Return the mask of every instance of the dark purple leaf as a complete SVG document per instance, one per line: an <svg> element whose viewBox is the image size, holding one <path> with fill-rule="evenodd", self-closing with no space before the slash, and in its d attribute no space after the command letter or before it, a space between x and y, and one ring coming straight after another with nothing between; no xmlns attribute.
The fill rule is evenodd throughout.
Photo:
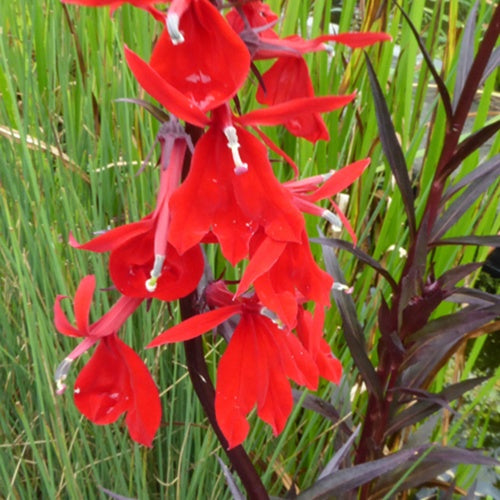
<svg viewBox="0 0 500 500"><path fill-rule="evenodd" d="M427 447L422 447L400 451L383 458L375 460L348 468L339 470L317 481L309 488L301 493L298 497L299 500L319 500L335 498L343 498L341 495L345 494L350 491L357 488L398 467L407 468L420 457Z"/></svg>
<svg viewBox="0 0 500 500"><path fill-rule="evenodd" d="M394 129L389 111L381 88L376 76L375 71L368 57L365 52L365 56L372 93L374 97L375 111L383 150L400 191L407 216L409 229L411 239L415 235L416 229L414 206L414 198L405 158Z"/></svg>
<svg viewBox="0 0 500 500"><path fill-rule="evenodd" d="M347 455L350 450L353 446L354 441L359 433L361 425L357 427L349 438L339 450L335 454L322 471L318 477L318 480L320 480L339 469L341 463Z"/></svg>
<svg viewBox="0 0 500 500"><path fill-rule="evenodd" d="M402 366L400 385L407 387L425 387L427 381L431 379L437 369L443 365L470 333L484 326L494 319L500 312L500 304L495 304L480 309L469 306L458 312L433 320L417 332L409 337L407 344L409 348Z"/></svg>
<svg viewBox="0 0 500 500"><path fill-rule="evenodd" d="M404 428L420 422L442 408L449 403L460 397L465 393L471 390L478 385L485 381L489 377L479 377L454 384L445 388L440 393L432 395L435 399L429 397L425 397L403 410L392 418L386 433L387 436L399 431Z"/></svg>
<svg viewBox="0 0 500 500"><path fill-rule="evenodd" d="M490 57L479 84L481 86L485 82L489 75L499 67L500 63L500 46L498 46L492 53Z"/></svg>
<svg viewBox="0 0 500 500"><path fill-rule="evenodd" d="M229 469L218 455L217 459L222 470L230 491L234 500L245 500L245 496L241 493L236 483L234 478Z"/></svg>
<svg viewBox="0 0 500 500"><path fill-rule="evenodd" d="M449 469L462 464L468 464L492 466L497 465L500 463L494 459L484 455L481 452L453 447L436 446L426 453L424 450L423 457L412 471L398 487L394 493L412 488L415 488L433 480ZM376 485L375 489L372 493L376 492L380 493L391 490L393 485L407 472L408 467L405 465L398 465L394 470L380 478Z"/></svg>
<svg viewBox="0 0 500 500"><path fill-rule="evenodd" d="M302 407L315 412L335 424L340 424L340 428L346 435L350 436L352 435L352 431L348 425L343 421L339 413L333 405L323 399L308 393L304 398L304 392L296 389L292 389L293 398L295 403L301 403Z"/></svg>
<svg viewBox="0 0 500 500"><path fill-rule="evenodd" d="M443 197L443 203L450 199L453 195L463 188L480 178L488 177L492 184L500 175L500 154L498 154L493 157L473 170L455 184L450 186L445 193Z"/></svg>
<svg viewBox="0 0 500 500"><path fill-rule="evenodd" d="M435 82L442 100L448 122L450 123L452 118L452 111L450 95L446 86L435 67L431 57L428 52L416 28L407 14L397 2L394 2L406 20L418 44L423 56Z"/></svg>
<svg viewBox="0 0 500 500"><path fill-rule="evenodd" d="M474 59L474 37L476 26L476 21L478 5L478 0L476 2L470 11L469 17L468 17L463 31L460 51L458 59L456 80L453 94L453 111L455 111L466 80Z"/></svg>
<svg viewBox="0 0 500 500"><path fill-rule="evenodd" d="M442 235L446 233L459 219L478 199L480 195L484 192L491 186L492 182L488 175L474 180L467 188L449 207L438 219L434 225L431 240L432 243L440 239Z"/></svg>
<svg viewBox="0 0 500 500"><path fill-rule="evenodd" d="M346 241L334 238L310 238L311 242L343 249L349 252L374 269L386 279L393 290L396 289L397 285L395 281L388 271L377 261L357 247Z"/></svg>
<svg viewBox="0 0 500 500"><path fill-rule="evenodd" d="M357 317L355 305L352 297L342 291L332 290L332 295L339 310L343 323L343 334L353 359L366 385L369 392L378 398L382 398L382 391L378 377L372 364L366 352L365 341L362 329ZM326 245L322 245L324 260L326 268L337 283L344 283L345 281L332 248Z"/></svg>
<svg viewBox="0 0 500 500"><path fill-rule="evenodd" d="M494 304L500 304L500 296L496 294L493 294L476 289L464 287L460 288L456 288L454 293L447 299L453 302L466 303L473 305L477 305L482 307L487 306Z"/></svg>
<svg viewBox="0 0 500 500"><path fill-rule="evenodd" d="M472 263L458 266L442 274L437 280L441 288L451 291L456 283L457 283L481 267L483 263Z"/></svg>
<svg viewBox="0 0 500 500"><path fill-rule="evenodd" d="M500 235L489 235L481 236L469 235L467 236L459 236L448 238L441 239L432 243L433 246L446 245L470 245L483 246L500 247Z"/></svg>
<svg viewBox="0 0 500 500"><path fill-rule="evenodd" d="M462 161L478 149L500 130L500 120L498 120L485 126L479 130L471 134L458 145L456 151L443 168L443 172L448 175L459 166Z"/></svg>
<svg viewBox="0 0 500 500"><path fill-rule="evenodd" d="M114 101L119 102L130 103L138 105L142 107L157 119L160 123L164 123L169 121L170 117L167 113L160 108L147 101L141 99L127 98L119 98Z"/></svg>

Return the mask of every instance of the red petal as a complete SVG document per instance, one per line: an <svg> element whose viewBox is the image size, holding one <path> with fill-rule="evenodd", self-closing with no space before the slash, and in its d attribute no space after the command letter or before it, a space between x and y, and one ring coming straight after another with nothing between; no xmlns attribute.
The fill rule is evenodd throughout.
<svg viewBox="0 0 500 500"><path fill-rule="evenodd" d="M77 408L94 423L102 425L111 423L116 421L123 412L128 412L126 422L132 439L149 447L159 426L161 415L161 410L158 391L144 363L133 350L114 335L102 339L92 357L82 370L76 380L74 397Z"/></svg>
<svg viewBox="0 0 500 500"><path fill-rule="evenodd" d="M153 97L164 106L172 113L181 119L197 126L202 127L208 124L209 120L197 105L185 97L183 93L175 88L166 81L149 65L136 54L125 46L124 50L127 62L131 70L141 86Z"/></svg>
<svg viewBox="0 0 500 500"><path fill-rule="evenodd" d="M289 120L313 113L320 113L332 111L344 106L353 100L357 94L353 93L349 95L337 96L314 97L294 99L283 103L274 105L264 109L258 109L241 116L238 120L242 125L277 125L285 123Z"/></svg>
<svg viewBox="0 0 500 500"><path fill-rule="evenodd" d="M320 343L320 350L316 358L316 362L321 376L326 379L336 384L339 384L342 376L342 365L338 359L334 357L329 346L325 340L321 338Z"/></svg>
<svg viewBox="0 0 500 500"><path fill-rule="evenodd" d="M217 421L229 444L229 449L242 443L248 433L249 427L246 417L257 401L257 396L262 374L256 368L256 360L258 360L258 347L251 315L243 314L241 319L219 363L217 375L215 406Z"/></svg>
<svg viewBox="0 0 500 500"><path fill-rule="evenodd" d="M325 183L311 194L304 197L313 202L332 197L334 195L342 191L352 184L355 180L359 178L371 161L369 157L350 164L335 172L333 174Z"/></svg>
<svg viewBox="0 0 500 500"><path fill-rule="evenodd" d="M265 88L259 87L256 97L261 104L274 105L301 98L314 98L314 91L306 62L302 58L290 57L280 57L276 62L262 77ZM294 135L305 138L313 143L319 140L328 140L329 136L328 130L319 113L309 113L284 122L284 126Z"/></svg>
<svg viewBox="0 0 500 500"><path fill-rule="evenodd" d="M61 300L68 297L61 295L57 295L54 305L54 323L56 328L59 333L70 336L77 337L82 337L86 335L86 333L79 330L70 324L65 314L62 309L60 304Z"/></svg>
<svg viewBox="0 0 500 500"><path fill-rule="evenodd" d="M269 270L279 257L285 248L287 243L276 241L265 236L257 249L252 255L251 259L240 281L235 297L237 297L246 291L255 280L257 278Z"/></svg>
<svg viewBox="0 0 500 500"><path fill-rule="evenodd" d="M284 428L293 407L293 400L290 386L286 376L281 362L279 350L272 340L268 333L260 329L258 331L258 341L261 357L266 366L269 379L268 389L263 402L258 404L258 413L259 417L270 425L275 435L278 435Z"/></svg>
<svg viewBox="0 0 500 500"><path fill-rule="evenodd" d="M75 248L92 251L97 253L111 251L123 244L132 238L150 231L154 225L154 221L149 215L140 221L116 227L116 228L109 230L84 244L79 244L70 232L69 241L70 245Z"/></svg>
<svg viewBox="0 0 500 500"><path fill-rule="evenodd" d="M80 412L93 422L100 425L108 424L116 421L120 415L131 407L132 401L132 395L127 368L117 347L117 340L115 336L110 336L102 339L93 355L81 371L76 380L74 394L75 403Z"/></svg>
<svg viewBox="0 0 500 500"><path fill-rule="evenodd" d="M130 385L133 396L133 402L127 413L126 422L131 438L135 441L150 447L153 439L160 424L162 412L158 390L154 382L148 369L142 360L129 346L117 339L118 345L129 373Z"/></svg>
<svg viewBox="0 0 500 500"><path fill-rule="evenodd" d="M201 138L196 145L191 164L190 171L186 179L172 196L170 204L171 214L169 241L181 254L201 241L210 229L217 237L221 245L224 256L234 265L247 256L249 241L257 228L249 216L244 214L237 202L231 181L234 176L234 163L223 132L216 127L211 127Z"/></svg>
<svg viewBox="0 0 500 500"><path fill-rule="evenodd" d="M88 275L82 279L76 291L74 301L74 307L76 323L78 328L81 332L89 332L89 315L91 303L96 284L95 275Z"/></svg>
<svg viewBox="0 0 500 500"><path fill-rule="evenodd" d="M194 338L206 332L211 330L235 314L238 314L241 310L241 305L238 304L219 308L190 318L171 328L163 332L145 347L149 348L156 347L164 344L189 340Z"/></svg>
<svg viewBox="0 0 500 500"><path fill-rule="evenodd" d="M153 51L150 63L152 69L162 78L165 83L184 95L186 100L204 112L215 108L230 100L244 83L250 68L250 55L242 40L231 28L216 8L207 0L193 0L180 17L179 28L184 37L184 42L174 45L167 30L163 32ZM177 114L168 104L161 101L172 113Z"/></svg>
<svg viewBox="0 0 500 500"><path fill-rule="evenodd" d="M392 38L389 34L381 32L348 32L346 33L342 33L335 35L324 35L317 38L315 40L326 42L327 41L334 41L353 48L360 48L369 46L382 41L392 41Z"/></svg>

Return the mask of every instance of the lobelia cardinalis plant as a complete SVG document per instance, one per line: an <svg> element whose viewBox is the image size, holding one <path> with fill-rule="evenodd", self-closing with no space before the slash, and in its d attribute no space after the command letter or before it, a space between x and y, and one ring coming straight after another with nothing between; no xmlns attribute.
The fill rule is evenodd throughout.
<svg viewBox="0 0 500 500"><path fill-rule="evenodd" d="M56 327L62 334L86 337L82 344L56 370L57 391L62 393L71 362L98 341L97 350L78 376L75 387L75 405L95 424L112 423L125 411L130 434L133 440L150 447L160 422L159 394L146 368L137 355L117 337L118 330L134 310L145 300L173 301L179 299L183 322L162 333L146 347L154 347L173 342L185 342L187 363L194 387L211 423L250 497L267 498L267 494L241 445L248 433L247 414L256 406L258 416L270 425L275 435L282 431L294 404L288 378L314 391L320 376L338 384L343 369L323 337L324 309L329 306L332 277L318 266L310 249L302 212L321 216L340 229L343 220L351 234L355 235L345 216L337 209L338 215L315 204L345 189L361 175L370 159L361 160L336 172L299 180L299 167L257 127L283 125L293 134L313 143L330 138L320 114L343 107L355 99L355 94L316 97L303 53L330 49L325 43L331 41L362 48L391 38L384 33L347 33L306 40L298 36L282 39L271 29L278 19L262 1L236 2L222 10L208 0L172 0L164 12L152 2L127 2L148 12L165 25L148 62L125 46L125 58L138 83L171 114L156 138L161 143L160 180L154 211L140 220L109 230L82 245L70 234L70 245L81 250L109 253L109 275L121 297L115 306L98 321L88 327L88 314L96 279L87 276L79 286L74 300L77 329L71 326L61 310L59 296L55 306ZM199 336L235 316L239 317L226 338L228 346L220 361L215 393L210 381ZM202 245L218 245L229 266L248 264L234 290L223 280L207 280ZM257 101L267 106L240 114L237 97L252 70L258 81ZM268 156L270 148L293 167L295 179L282 184L275 175ZM112 12L126 1L66 1L86 6L109 6ZM275 65L261 76L254 63L258 59L276 59ZM282 78L294 78L294 86L283 85ZM121 375L113 380L113 370Z"/></svg>
<svg viewBox="0 0 500 500"><path fill-rule="evenodd" d="M126 2L145 10L164 26L147 62L126 46L124 50L127 63L141 87L170 113L157 138L161 145L160 178L154 211L140 220L114 228L81 245L70 234L70 244L78 249L109 253L109 276L121 296L115 306L94 324L88 326L88 313L95 284L91 276L83 279L74 298L76 329L63 315L58 297L55 307L56 328L63 334L86 337L82 343L61 365L55 375L61 393L72 361L97 342L98 347L75 381L75 402L79 410L95 424L111 424L125 411L128 430L133 440L150 447L160 423L161 413L156 386L140 358L117 337L118 329L144 300L179 301L183 321L148 342L150 348L174 342L184 342L188 371L207 416L250 498L267 498L267 493L241 444L249 432L247 417L252 409L278 434L283 430L293 405L290 381L315 391L320 376L338 384L343 369L323 337L324 322L334 279L342 281L328 254L329 274L321 269L312 255L302 212L319 216L337 228L344 225L356 243L355 234L345 216L333 205L338 214L315 204L340 192L357 179L370 162L364 158L332 174L326 165L324 175L299 179L300 168L257 127L282 125L293 135L313 143L330 138L322 114L350 104L356 94L316 97L303 53L329 50L326 42L335 42L359 49L391 38L384 33L344 33L307 40L297 35L281 39L274 29L279 17L263 2L255 0L231 3L223 7L207 0L172 0L165 9L150 1L66 0L70 3L88 6L109 6L112 12ZM377 379L386 376L383 368L375 371L345 328L355 360L365 367L366 384L375 390L374 416L388 416L388 403L381 388L394 390ZM218 364L215 390L210 380L200 336L222 324L227 347ZM203 246L217 245L228 266L245 267L237 283L212 279L203 255ZM381 438L375 448L365 451L381 431L375 418L365 428L358 449L359 463L380 458ZM238 93L247 90L251 72L257 84L256 101L264 106L241 114ZM276 178L267 151L272 150L294 169L295 179L282 183ZM400 284L382 268L346 242L328 241L352 249L382 272L394 288L393 304L399 304ZM413 245L418 239L414 210L404 195ZM276 61L261 75L255 62L266 58ZM400 165L393 173L407 194L406 179ZM443 286L452 286L461 275L452 274ZM381 122L382 141L387 142L386 124ZM394 318L389 305L380 315ZM399 456L391 462L394 466L406 463ZM429 203L435 219L434 195ZM420 323L408 335L419 331ZM385 148L389 155L394 143ZM165 113L155 109L157 117Z"/></svg>

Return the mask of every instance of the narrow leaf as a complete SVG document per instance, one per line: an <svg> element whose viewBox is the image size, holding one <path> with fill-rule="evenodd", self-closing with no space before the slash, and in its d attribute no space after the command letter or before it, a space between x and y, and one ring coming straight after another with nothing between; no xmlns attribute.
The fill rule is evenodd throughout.
<svg viewBox="0 0 500 500"><path fill-rule="evenodd" d="M444 403L450 403L486 380L489 377L479 377L451 385L447 387L439 393L434 395L438 400L426 399L421 399L399 413L392 418L386 431L387 436L392 434L406 427L416 424L444 407Z"/></svg>
<svg viewBox="0 0 500 500"><path fill-rule="evenodd" d="M432 243L432 245L436 246L445 245L466 245L487 246L496 247L500 246L500 235L487 235L483 236L469 235L467 236L458 236L449 238L441 239Z"/></svg>
<svg viewBox="0 0 500 500"><path fill-rule="evenodd" d="M383 150L400 191L407 215L409 228L411 237L415 235L416 227L414 207L414 198L405 158L395 132L389 111L381 88L376 76L375 71L368 57L365 52L365 56L372 93L374 97L376 117L380 134L380 138Z"/></svg>
<svg viewBox="0 0 500 500"><path fill-rule="evenodd" d="M473 62L474 54L474 34L476 26L476 21L478 5L479 1L476 1L469 13L463 32L460 51L458 59L456 79L453 98L453 111L455 111L467 77Z"/></svg>
<svg viewBox="0 0 500 500"><path fill-rule="evenodd" d="M225 464L220 457L216 456L217 459L222 470L230 491L234 500L244 500L245 497L240 491L230 470Z"/></svg>
<svg viewBox="0 0 500 500"><path fill-rule="evenodd" d="M443 197L443 202L448 200L456 193L473 182L481 178L488 177L493 183L500 175L500 154L496 154L491 159L480 165L460 180L455 184L450 186L446 191Z"/></svg>
<svg viewBox="0 0 500 500"><path fill-rule="evenodd" d="M480 86L484 83L490 74L497 69L500 65L500 46L498 46L492 53L489 59L480 81Z"/></svg>
<svg viewBox="0 0 500 500"><path fill-rule="evenodd" d="M346 250L355 256L360 260L371 267L384 277L388 282L393 290L395 290L397 286L395 281L388 271L376 260L360 249L349 242L340 239L332 238L311 238L310 241L314 243L318 243L322 245L327 245L327 246L340 248Z"/></svg>
<svg viewBox="0 0 500 500"><path fill-rule="evenodd" d="M347 455L347 454L352 447L355 439L359 433L362 425L358 425L358 426L346 442L335 454L325 467L318 477L318 480L320 480L339 469L339 467L342 461Z"/></svg>
<svg viewBox="0 0 500 500"><path fill-rule="evenodd" d="M428 52L417 30L409 17L398 3L394 2L408 23L411 30L418 44L424 58L436 84L443 103L448 122L451 123L452 115L451 99L446 86L435 67L431 57Z"/></svg>
<svg viewBox="0 0 500 500"><path fill-rule="evenodd" d="M448 175L459 166L462 161L478 149L495 134L500 130L500 119L494 122L489 124L466 138L457 146L457 150L443 168L444 175Z"/></svg>
<svg viewBox="0 0 500 500"><path fill-rule="evenodd" d="M344 329L343 330L344 336L354 361L367 387L371 394L375 394L377 398L382 398L382 391L378 377L372 364L367 354L365 344L362 328L357 317L355 305L351 296L346 294L342 291L333 290L332 294L341 315ZM337 261L332 248L322 245L325 264L327 270L332 276L336 282L344 283L345 280Z"/></svg>
<svg viewBox="0 0 500 500"><path fill-rule="evenodd" d="M454 285L481 267L483 263L471 263L459 266L456 267L442 274L437 281L439 283L440 287L446 290L451 290Z"/></svg>
<svg viewBox="0 0 500 500"><path fill-rule="evenodd" d="M318 481L310 488L302 492L298 497L299 500L318 500L334 498L342 498L338 495L344 494L396 468L402 466L406 467L420 457L426 447L404 450L370 462L357 465L349 468L336 471Z"/></svg>
<svg viewBox="0 0 500 500"><path fill-rule="evenodd" d="M478 199L491 185L492 180L488 175L474 180L468 187L449 207L437 220L433 228L430 240L432 243L440 239L460 218Z"/></svg>
<svg viewBox="0 0 500 500"><path fill-rule="evenodd" d="M170 118L168 114L160 108L147 101L141 99L133 98L119 98L114 100L116 102L131 103L142 107L158 120L161 124L162 123L168 122Z"/></svg>

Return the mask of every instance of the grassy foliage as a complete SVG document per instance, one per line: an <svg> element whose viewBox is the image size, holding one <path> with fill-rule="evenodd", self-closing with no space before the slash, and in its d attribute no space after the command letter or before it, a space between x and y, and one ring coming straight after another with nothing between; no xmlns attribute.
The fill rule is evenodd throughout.
<svg viewBox="0 0 500 500"><path fill-rule="evenodd" d="M111 20L106 9L64 8L57 0L0 2L0 204L1 310L3 341L0 351L0 447L0 489L7 498L93 498L100 486L121 494L141 498L231 498L217 457L224 455L193 393L186 371L181 345L144 353L141 346L169 325L178 312L157 304L142 312L127 326L125 340L142 353L161 390L165 421L151 451L133 444L122 426L97 427L83 419L73 405L70 394L56 398L53 388L54 368L72 348L74 343L56 333L52 321L53 300L57 293L72 295L81 276L95 272L99 288L110 287L103 256L75 251L66 244L70 230L83 242L96 230L138 219L150 211L157 183L157 171L149 167L139 176L135 175L152 144L159 125L144 110L114 99L141 95L123 60L123 42L146 58L150 52L149 42L159 26L144 12L125 6ZM359 90L355 105L325 117L333 139L315 147L280 130L273 137L294 158L307 176L371 155L372 165L350 193L349 217L357 231L361 248L382 262L396 277L405 264L397 249L406 243L409 229L402 224L403 204L383 159L363 54L338 47L332 57L324 53L307 55L318 95ZM356 29L390 31L395 41L368 50L388 97L389 106L413 180L418 180L417 206L423 206L437 157L444 120L443 106L435 107L435 91L415 41L398 10L385 8L380 18L375 15L383 2L367 1L363 13L350 2L304 2L269 0L272 10L284 9L282 35L298 31L314 36L327 29L331 11L341 31ZM245 445L271 494L282 495L295 483L302 489L310 485L338 447L337 436L343 427L297 405L285 431L276 439L257 421ZM452 87L460 54L460 34L470 6L467 2L430 3L404 1L403 5L422 34L428 51L445 69L446 83ZM436 441L482 446L491 412L483 398L500 383L499 369L461 408L463 417L453 421L447 413L431 432ZM335 404L346 424L355 426L363 416L366 399L340 332L340 319L333 308L329 316L328 338L346 370L341 387L322 386L318 395ZM343 251L339 256L347 282L354 285L353 295L374 361L377 357L376 313L381 297L389 294L388 284ZM499 188L497 181L446 236L497 233L500 227ZM442 372L433 390L466 379L473 371L483 340L477 339L468 358L461 353ZM441 247L435 254L437 275L460 262L484 261L488 248ZM474 131L493 120L492 100L497 97L494 76L489 78L477 98L477 112L468 119ZM465 161L457 173L459 179L500 150L498 135L482 150ZM223 345L206 342L206 357L213 372ZM478 12L479 27L491 16L491 3L481 0ZM461 468L458 484L466 488L472 483L471 468ZM99 296L103 312L113 298L113 292L102 291ZM446 303L437 313L451 312L454 306ZM317 221L310 219L309 226L313 235ZM436 150L424 147L431 137Z"/></svg>

